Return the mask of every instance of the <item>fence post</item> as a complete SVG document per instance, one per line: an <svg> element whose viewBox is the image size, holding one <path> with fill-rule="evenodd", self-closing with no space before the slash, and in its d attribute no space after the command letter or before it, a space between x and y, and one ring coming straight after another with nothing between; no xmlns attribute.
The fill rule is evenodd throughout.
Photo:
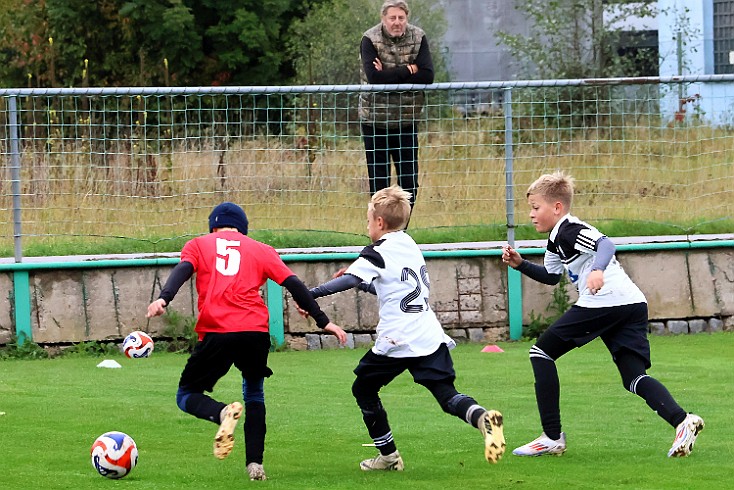
<svg viewBox="0 0 734 490"><path fill-rule="evenodd" d="M20 177L20 153L18 121L17 97L11 96L9 99L9 121L11 164L11 189L13 201L14 247L15 263L22 262L21 231L21 205L20 198L21 194Z"/></svg>
<svg viewBox="0 0 734 490"><path fill-rule="evenodd" d="M503 101L505 128L505 181L507 228L508 244L514 248L515 242L514 191L513 180L514 174L513 163L514 159L513 150L512 98L512 88L505 88ZM522 300L521 273L508 266L508 315L510 340L519 340L522 336Z"/></svg>
<svg viewBox="0 0 734 490"><path fill-rule="evenodd" d="M269 331L271 336L276 340L276 345L272 347L278 347L284 344L285 340L284 335L284 326L283 315L284 311L282 287L271 280L267 280L266 287L267 306L269 313Z"/></svg>
<svg viewBox="0 0 734 490"><path fill-rule="evenodd" d="M32 342L31 315L30 286L29 277L29 273L26 269L13 272L14 310L15 330L17 343L20 347L27 341Z"/></svg>
<svg viewBox="0 0 734 490"><path fill-rule="evenodd" d="M13 213L14 259L16 263L22 262L21 227L21 203L20 166L20 154L17 97L12 95L8 100L9 122L11 185ZM32 341L30 297L29 271L16 271L13 275L13 283L15 331L18 345L22 345L27 341Z"/></svg>

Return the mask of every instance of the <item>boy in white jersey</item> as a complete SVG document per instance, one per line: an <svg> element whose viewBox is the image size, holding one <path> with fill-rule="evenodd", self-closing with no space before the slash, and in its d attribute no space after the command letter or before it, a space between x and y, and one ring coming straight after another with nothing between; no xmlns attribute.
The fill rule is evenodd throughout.
<svg viewBox="0 0 734 490"><path fill-rule="evenodd" d="M540 176L528 189L527 195L532 223L537 231L550 233L542 266L523 260L519 253L507 245L503 249L502 261L540 283L556 285L565 271L578 289L579 299L571 308L545 331L530 350L530 359L534 374L536 396L543 432L542 436L512 451L519 456L561 455L566 449L566 439L561 427L559 400L560 387L555 361L574 348L582 346L600 336L613 357L626 389L644 399L653 410L676 429L676 437L667 457L682 457L690 454L698 434L705 427L702 418L684 411L660 382L645 373L651 364L648 338L648 314L646 298L617 262L613 242L593 227L569 214L573 195L573 178L560 172Z"/></svg>
<svg viewBox="0 0 734 490"><path fill-rule="evenodd" d="M436 399L444 411L461 419L479 429L485 440L485 457L488 462L496 463L504 453L503 418L500 412L483 408L470 396L459 393L454 387L455 373L449 349L456 345L444 332L429 304L429 279L422 252L410 236L403 231L411 214L410 193L396 186L376 191L368 206L368 234L373 243L362 250L358 259L333 280L310 290L315 298L358 287L363 290L377 295L379 303L379 320L375 345L363 357L354 371L356 375L352 390L369 433L379 453L376 457L360 462L361 470L404 470L404 464L395 444L385 411L379 396L380 389L406 370L410 372L415 382L426 387Z"/></svg>

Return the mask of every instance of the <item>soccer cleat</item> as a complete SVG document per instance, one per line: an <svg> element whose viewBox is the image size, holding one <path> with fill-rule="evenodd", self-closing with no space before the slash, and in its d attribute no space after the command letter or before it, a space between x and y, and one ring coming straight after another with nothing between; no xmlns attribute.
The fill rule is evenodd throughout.
<svg viewBox="0 0 734 490"><path fill-rule="evenodd" d="M562 432L558 440L554 440L547 437L545 433L542 433L541 436L530 442L513 450L513 454L517 456L539 456L547 454L560 456L566 451L566 442L565 433Z"/></svg>
<svg viewBox="0 0 734 490"><path fill-rule="evenodd" d="M485 448L485 459L491 463L497 463L502 457L505 451L506 445L503 433L503 417L501 413L495 410L491 410L484 413L478 421L479 429L484 438Z"/></svg>
<svg viewBox="0 0 734 490"><path fill-rule="evenodd" d="M219 459L223 459L227 457L233 449L234 443L234 433L238 420L242 414L243 408L242 404L238 402L234 402L226 407L226 411L215 437L213 452L215 457Z"/></svg>
<svg viewBox="0 0 734 490"><path fill-rule="evenodd" d="M684 420L676 427L676 436L673 444L668 453L668 457L684 457L689 455L694 448L694 444L698 435L704 428L704 422L702 418L694 414L689 413Z"/></svg>
<svg viewBox="0 0 734 490"><path fill-rule="evenodd" d="M267 480L266 475L262 464L252 462L247 465L247 471L249 475L251 481L258 481Z"/></svg>
<svg viewBox="0 0 734 490"><path fill-rule="evenodd" d="M398 451L395 452L388 455L377 454L379 455L374 458L365 460L360 463L361 470L366 471L378 470L389 471L404 471L404 463Z"/></svg>

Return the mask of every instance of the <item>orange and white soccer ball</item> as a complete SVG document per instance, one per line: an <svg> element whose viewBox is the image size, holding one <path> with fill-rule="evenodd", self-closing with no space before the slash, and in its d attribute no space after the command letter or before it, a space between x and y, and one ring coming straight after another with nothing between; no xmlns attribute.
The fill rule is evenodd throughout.
<svg viewBox="0 0 734 490"><path fill-rule="evenodd" d="M147 358L152 354L154 347L154 341L147 333L140 331L133 331L124 339L122 349L124 354L129 358Z"/></svg>
<svg viewBox="0 0 734 490"><path fill-rule="evenodd" d="M125 476L136 466L138 459L138 449L133 439L128 435L124 433L115 431L111 431L103 434L96 439L91 448L91 460L92 464L99 474L107 478L114 479L119 479Z"/></svg>

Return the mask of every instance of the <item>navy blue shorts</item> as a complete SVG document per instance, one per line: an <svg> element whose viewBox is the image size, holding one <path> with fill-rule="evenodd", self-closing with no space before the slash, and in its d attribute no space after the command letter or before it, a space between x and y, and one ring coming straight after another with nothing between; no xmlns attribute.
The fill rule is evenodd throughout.
<svg viewBox="0 0 734 490"><path fill-rule="evenodd" d="M548 328L548 331L565 341L575 343L578 348L600 336L615 360L617 353L624 349L634 352L645 360L646 369L650 368L650 347L648 339L648 310L646 302L627 305L599 308L589 308L573 306Z"/></svg>
<svg viewBox="0 0 734 490"><path fill-rule="evenodd" d="M189 392L212 392L217 381L227 374L232 365L241 371L243 379L258 379L272 375L272 371L267 367L267 361L270 348L270 335L266 332L235 332L231 333L207 333L204 338L196 344L182 372L179 383L179 387Z"/></svg>
<svg viewBox="0 0 734 490"><path fill-rule="evenodd" d="M456 377L452 359L449 350L443 342L436 351L430 355L417 357L396 358L375 354L371 349L364 355L354 371L359 381L374 387L380 387L385 386L404 371L408 370L416 383L421 384L439 381L453 383Z"/></svg>

